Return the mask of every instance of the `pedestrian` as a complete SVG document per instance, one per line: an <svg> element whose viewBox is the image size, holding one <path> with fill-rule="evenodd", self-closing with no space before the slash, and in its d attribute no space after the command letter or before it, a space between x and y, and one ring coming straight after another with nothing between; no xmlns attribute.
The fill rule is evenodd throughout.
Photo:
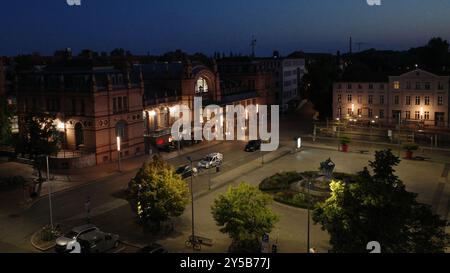
<svg viewBox="0 0 450 273"><path fill-rule="evenodd" d="M90 197L88 196L85 203L85 209L87 216L87 224L90 224Z"/></svg>

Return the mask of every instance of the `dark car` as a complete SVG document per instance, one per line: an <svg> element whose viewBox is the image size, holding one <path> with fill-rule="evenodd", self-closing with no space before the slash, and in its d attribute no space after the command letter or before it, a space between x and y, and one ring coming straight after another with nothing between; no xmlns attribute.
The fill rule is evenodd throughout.
<svg viewBox="0 0 450 273"><path fill-rule="evenodd" d="M198 174L198 170L195 168L193 168L192 170L191 165L186 165L179 167L176 171L176 173L180 175L183 179L185 179L189 177L191 177L191 175L196 176Z"/></svg>
<svg viewBox="0 0 450 273"><path fill-rule="evenodd" d="M142 248L137 252L140 253L157 254L164 254L168 253L168 251L160 245L155 243L150 245L149 245Z"/></svg>
<svg viewBox="0 0 450 273"><path fill-rule="evenodd" d="M261 146L261 140L250 140L245 147L245 151L248 152L254 152L260 150Z"/></svg>

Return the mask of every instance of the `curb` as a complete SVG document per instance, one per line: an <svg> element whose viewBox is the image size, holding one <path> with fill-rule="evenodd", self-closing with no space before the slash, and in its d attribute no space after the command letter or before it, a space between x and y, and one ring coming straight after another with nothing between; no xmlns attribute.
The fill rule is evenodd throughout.
<svg viewBox="0 0 450 273"><path fill-rule="evenodd" d="M38 250L42 252L45 252L55 247L56 245L56 243L53 244L47 248L43 248L35 244L33 239L35 238L40 231L41 230L34 232L30 239L30 242L33 247Z"/></svg>

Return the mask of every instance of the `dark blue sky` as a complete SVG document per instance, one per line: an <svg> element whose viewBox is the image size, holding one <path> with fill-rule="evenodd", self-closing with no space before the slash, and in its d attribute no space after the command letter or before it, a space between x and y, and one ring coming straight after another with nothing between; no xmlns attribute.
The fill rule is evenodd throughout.
<svg viewBox="0 0 450 273"><path fill-rule="evenodd" d="M69 47L77 52L85 48L109 51L114 48L121 47L129 49L135 53L148 53L157 54L179 48L189 52L203 52L210 54L215 51L249 53L251 36L255 35L258 40L257 55L271 54L274 49L280 50L282 54L301 49L310 52L334 52L338 50L346 51L348 47L348 36L353 36L354 42L365 42L369 44L364 47L373 47L381 49L402 49L425 44L428 39L434 36L450 39L450 0L382 0L382 7L369 7L365 0L100 0L82 0L82 7L71 7L66 4L66 0L2 0L0 20L0 55L11 55L37 51L48 55L56 49Z"/></svg>

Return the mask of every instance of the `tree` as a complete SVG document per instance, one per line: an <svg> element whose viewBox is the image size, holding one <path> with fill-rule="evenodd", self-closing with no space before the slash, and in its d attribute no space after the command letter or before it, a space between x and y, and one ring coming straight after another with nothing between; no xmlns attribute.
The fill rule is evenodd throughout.
<svg viewBox="0 0 450 273"><path fill-rule="evenodd" d="M270 233L275 224L278 220L278 216L273 213L267 206L272 202L272 197L263 193L256 188L242 182L239 186L229 188L226 194L221 195L216 199L212 208L212 213L217 225L221 227L220 231L224 233L228 233L234 242L230 248L231 252L261 252L259 241L265 233Z"/></svg>
<svg viewBox="0 0 450 273"><path fill-rule="evenodd" d="M406 190L404 185L395 174L394 167L398 165L400 161L390 150L376 152L375 161L369 163L374 172L373 176L366 169L359 173L355 183L335 181L331 183L331 197L316 207L313 216L314 222L322 224L324 230L328 231L330 235L330 242L333 252L352 253L365 252L367 243L378 240L384 253L429 253L444 252L450 240L449 236L445 233L446 223L433 213L429 205L421 204L416 201L417 195Z"/></svg>
<svg viewBox="0 0 450 273"><path fill-rule="evenodd" d="M39 181L42 182L42 176L41 169L43 161L42 156L56 155L59 151L62 138L56 127L54 117L48 114L39 112L34 112L28 114L25 118L25 123L21 125L20 132L18 137L15 142L15 148L16 154L28 155L30 159L32 159L39 174Z"/></svg>
<svg viewBox="0 0 450 273"><path fill-rule="evenodd" d="M1 96L0 97L0 145L6 145L10 144L11 138L11 121L12 115L11 110L6 101L5 97Z"/></svg>
<svg viewBox="0 0 450 273"><path fill-rule="evenodd" d="M152 230L158 231L160 228L160 223L169 219L169 217L176 217L181 216L189 200L189 192L186 184L178 174L176 174L173 168L156 155L151 163L147 162L143 164L142 168L138 172L134 178L129 182L129 193L127 199L131 206L133 212L137 214L139 223L145 228L152 227Z"/></svg>

